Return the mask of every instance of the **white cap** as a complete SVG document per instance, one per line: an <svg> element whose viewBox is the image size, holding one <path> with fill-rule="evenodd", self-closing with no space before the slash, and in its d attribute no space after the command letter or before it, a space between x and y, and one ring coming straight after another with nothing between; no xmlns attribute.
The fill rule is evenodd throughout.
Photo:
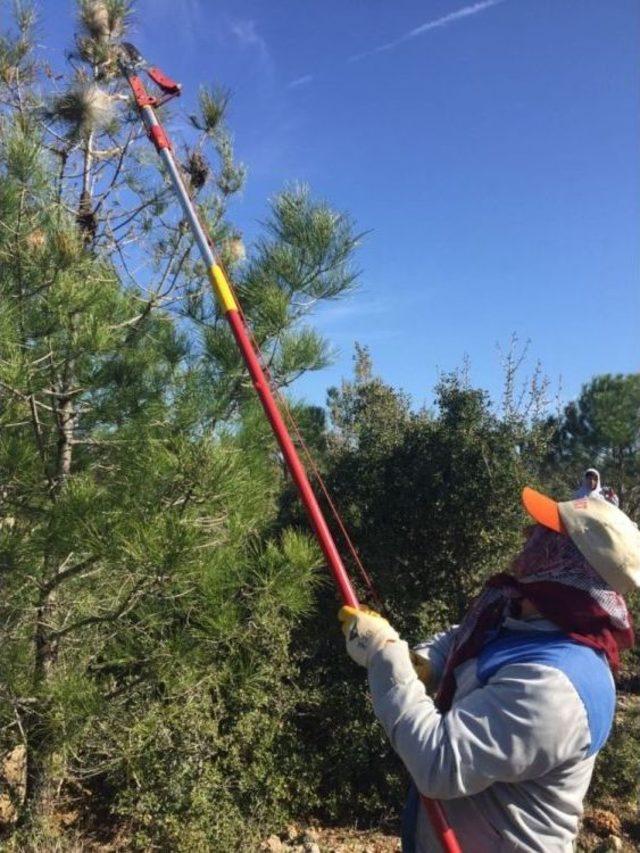
<svg viewBox="0 0 640 853"><path fill-rule="evenodd" d="M587 497L559 503L533 489L525 488L522 498L526 510L536 521L558 532L567 534L589 563L614 590L623 594L640 587L640 529L626 514L609 502Z"/></svg>

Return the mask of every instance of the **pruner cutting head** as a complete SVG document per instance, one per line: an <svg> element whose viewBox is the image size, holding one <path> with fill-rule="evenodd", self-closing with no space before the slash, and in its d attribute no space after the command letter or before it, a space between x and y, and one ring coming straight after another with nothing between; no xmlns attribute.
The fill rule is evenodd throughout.
<svg viewBox="0 0 640 853"><path fill-rule="evenodd" d="M124 71L131 71L142 68L146 65L146 62L138 49L131 42L122 42L120 45L120 49L119 62Z"/></svg>
<svg viewBox="0 0 640 853"><path fill-rule="evenodd" d="M118 59L121 70L126 77L133 90L138 107L148 106L157 107L165 103L169 100L181 94L181 85L168 76L158 68L153 66L149 67L142 55L134 45L128 42L123 42L120 46L120 51ZM138 70L145 69L148 76L161 92L159 96L148 94L138 76Z"/></svg>

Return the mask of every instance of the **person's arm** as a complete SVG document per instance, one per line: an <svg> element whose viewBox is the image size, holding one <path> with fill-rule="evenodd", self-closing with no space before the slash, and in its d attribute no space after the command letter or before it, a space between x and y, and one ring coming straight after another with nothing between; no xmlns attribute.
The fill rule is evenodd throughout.
<svg viewBox="0 0 640 853"><path fill-rule="evenodd" d="M406 642L393 642L378 650L369 662L368 674L374 709L396 751L404 763L422 795L440 799L451 799L478 793L497 781L512 782L539 777L569 758L586 752L591 741L584 708L570 682L561 672L550 667L530 664L515 664L503 667L486 685L473 691L444 714L439 713L414 671Z"/></svg>

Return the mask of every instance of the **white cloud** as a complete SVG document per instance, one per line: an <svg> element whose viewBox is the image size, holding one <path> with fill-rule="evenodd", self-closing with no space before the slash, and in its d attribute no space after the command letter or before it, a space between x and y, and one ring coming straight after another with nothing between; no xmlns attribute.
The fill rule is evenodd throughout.
<svg viewBox="0 0 640 853"><path fill-rule="evenodd" d="M365 52L350 57L349 62L356 62L373 55L391 50L404 43L414 39L429 31L447 26L457 21L480 13L505 1L506 0L483 0L462 8L439 18L429 21L410 30L396 39Z"/></svg>
<svg viewBox="0 0 640 853"><path fill-rule="evenodd" d="M264 76L262 82L269 87L273 87L275 70L275 64L267 42L259 30L257 22L253 19L238 19L228 20L228 29L242 51L246 52L248 61L259 68Z"/></svg>
<svg viewBox="0 0 640 853"><path fill-rule="evenodd" d="M176 5L175 0L140 0L136 5L136 13L133 20L133 40L136 44L139 37L143 40L143 23L148 17L162 22L164 26L171 27L174 38L180 45L180 49L188 49L197 52L197 44L202 34L206 21L203 8L200 0L181 0L179 13L180 19L180 26L175 26L176 14Z"/></svg>
<svg viewBox="0 0 640 853"><path fill-rule="evenodd" d="M312 74L307 74L293 80L287 84L287 88L291 89L306 85L312 82L314 78Z"/></svg>
<svg viewBox="0 0 640 853"><path fill-rule="evenodd" d="M383 296L367 296L367 299L361 298L342 299L320 305L315 313L316 320L323 325L327 326L347 322L351 325L355 318L368 318L388 315L396 303L387 297Z"/></svg>
<svg viewBox="0 0 640 853"><path fill-rule="evenodd" d="M237 19L231 23L230 28L232 33L243 47L256 47L258 50L266 52L267 48L264 38L259 34L255 21L250 19Z"/></svg>

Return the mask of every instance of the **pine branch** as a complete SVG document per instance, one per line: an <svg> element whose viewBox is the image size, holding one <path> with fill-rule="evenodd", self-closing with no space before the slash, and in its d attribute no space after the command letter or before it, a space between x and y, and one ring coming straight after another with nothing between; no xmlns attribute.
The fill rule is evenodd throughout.
<svg viewBox="0 0 640 853"><path fill-rule="evenodd" d="M57 642L63 637L78 631L89 626L108 623L116 621L131 612L147 592L148 583L143 583L133 588L119 607L105 614L98 615L87 617L63 628L52 632L49 636L50 642Z"/></svg>
<svg viewBox="0 0 640 853"><path fill-rule="evenodd" d="M42 426L39 418L36 404L35 395L31 394L29 397L29 401L33 427L36 444L41 461L43 469L47 478L50 488L53 488L53 482L49 473L49 468L47 462L46 450L44 440Z"/></svg>
<svg viewBox="0 0 640 853"><path fill-rule="evenodd" d="M71 578L78 576L98 560L98 556L92 556L75 565L59 571L48 581L40 587L45 595L49 593Z"/></svg>

